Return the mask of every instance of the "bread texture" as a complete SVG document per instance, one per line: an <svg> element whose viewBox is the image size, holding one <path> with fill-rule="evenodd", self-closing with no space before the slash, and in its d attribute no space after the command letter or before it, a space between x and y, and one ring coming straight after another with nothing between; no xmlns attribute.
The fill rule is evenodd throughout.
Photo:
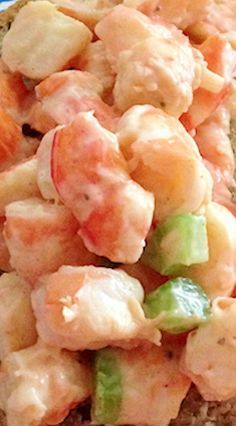
<svg viewBox="0 0 236 426"><path fill-rule="evenodd" d="M206 402L199 394L196 388L192 386L187 396L182 404L178 417L170 423L170 426L236 426L236 397L226 402ZM0 13L0 56L1 54L1 46L3 37L10 27L11 23L18 12L29 0L18 0L15 4L5 11ZM91 424L89 416L90 407L89 402L76 410L73 410L61 425L64 426L88 426ZM236 152L236 121L232 120L231 125L231 132L230 136L234 152ZM6 419L4 413L0 411L0 426L7 426ZM233 194L236 203L236 192L233 188Z"/></svg>

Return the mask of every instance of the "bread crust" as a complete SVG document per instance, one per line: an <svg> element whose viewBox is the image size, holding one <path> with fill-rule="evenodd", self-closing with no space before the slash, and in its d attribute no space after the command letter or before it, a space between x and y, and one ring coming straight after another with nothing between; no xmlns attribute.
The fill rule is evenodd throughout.
<svg viewBox="0 0 236 426"><path fill-rule="evenodd" d="M208 403L202 399L194 386L193 385L183 403L178 417L170 423L170 426L236 426L236 397L226 402L216 402ZM18 0L17 2L6 10L0 13L0 56L1 54L1 47L3 37L10 27L11 23L18 12L29 0ZM87 415L84 418L84 406L82 409L74 410L70 414L61 424L61 426L87 426L91 425ZM236 154L236 120L231 122L231 139L235 154ZM7 426L6 419L4 414L0 409L0 426ZM89 409L89 405L87 405L86 412L88 413ZM236 190L235 192L235 203L236 201Z"/></svg>

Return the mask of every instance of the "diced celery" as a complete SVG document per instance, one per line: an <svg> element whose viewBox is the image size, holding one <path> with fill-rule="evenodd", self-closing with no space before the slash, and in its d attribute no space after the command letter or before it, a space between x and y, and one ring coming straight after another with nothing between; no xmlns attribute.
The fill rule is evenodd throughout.
<svg viewBox="0 0 236 426"><path fill-rule="evenodd" d="M180 275L186 266L205 262L209 259L208 248L208 243L206 225L206 220L203 215L183 214L168 218L167 220L159 224L153 234L145 250L142 260L143 262L158 272L164 275Z"/></svg>
<svg viewBox="0 0 236 426"><path fill-rule="evenodd" d="M157 328L174 334L188 331L198 326L209 318L210 312L210 303L207 296L201 287L193 282L192 280L184 278L178 278L168 281L154 291L148 294L145 299L144 308L145 313L148 318L154 318L163 312L163 318L161 318Z"/></svg>
<svg viewBox="0 0 236 426"><path fill-rule="evenodd" d="M116 357L116 352L110 348L106 348L97 352L95 356L94 369L94 387L93 410L93 419L95 423L104 424L115 424L116 421L119 415L122 398L122 387L121 380L122 378L120 369Z"/></svg>

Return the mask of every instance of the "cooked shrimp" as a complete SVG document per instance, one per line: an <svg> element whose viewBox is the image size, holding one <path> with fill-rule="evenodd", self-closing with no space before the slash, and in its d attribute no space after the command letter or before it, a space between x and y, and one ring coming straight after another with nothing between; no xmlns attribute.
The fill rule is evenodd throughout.
<svg viewBox="0 0 236 426"><path fill-rule="evenodd" d="M106 92L112 89L115 81L115 77L112 71L110 64L107 59L106 54L105 47L102 41L100 40L89 44L87 47L78 58L77 67L83 71L86 71L96 76L97 78L103 86L103 90Z"/></svg>
<svg viewBox="0 0 236 426"><path fill-rule="evenodd" d="M228 176L232 178L234 171L235 167L235 163L234 156L230 141L228 136L230 132L230 115L228 110L225 106L221 106L203 123L197 127L195 139L201 154L204 158L218 167L224 175Z"/></svg>
<svg viewBox="0 0 236 426"><path fill-rule="evenodd" d="M30 293L31 295L31 290L28 284L14 272L1 275L0 280L0 359L1 361L10 353L30 346L36 343L37 335L35 325L35 319L32 311Z"/></svg>
<svg viewBox="0 0 236 426"><path fill-rule="evenodd" d="M53 129L44 136L37 151L37 183L42 196L46 200L53 200L58 203L59 197L51 176L51 159L52 147L55 135L59 127Z"/></svg>
<svg viewBox="0 0 236 426"><path fill-rule="evenodd" d="M224 207L216 203L210 203L206 208L207 230L209 250L209 260L204 263L188 267L184 273L184 275L189 277L201 285L208 295L209 297L213 298L217 296L230 296L236 283L236 218Z"/></svg>
<svg viewBox="0 0 236 426"><path fill-rule="evenodd" d="M236 65L235 54L229 43L223 38L217 35L208 38L199 48L205 59L210 70L224 78L224 85L215 93L211 92L205 88L200 87L194 92L193 101L187 113L183 114L181 118L182 123L184 124L187 130L191 130L195 128L205 121L223 102L230 92L230 87L234 70Z"/></svg>
<svg viewBox="0 0 236 426"><path fill-rule="evenodd" d="M5 217L0 217L0 271L8 272L12 270L12 268L10 264L10 255L6 244L5 239L3 235L3 231L4 227Z"/></svg>
<svg viewBox="0 0 236 426"><path fill-rule="evenodd" d="M182 369L194 383L203 397L207 401L223 401L236 396L236 375L235 358L236 354L235 335L236 309L236 302L234 298L218 297L213 301L212 314L208 323L189 334L182 360Z"/></svg>
<svg viewBox="0 0 236 426"><path fill-rule="evenodd" d="M236 217L236 205L233 199L233 191L235 187L235 182L233 178L226 174L222 173L221 169L212 163L205 160L204 162L206 166L210 173L213 180L213 187L212 200L219 204L224 206Z"/></svg>
<svg viewBox="0 0 236 426"><path fill-rule="evenodd" d="M110 345L121 346L127 343L132 343L131 338L136 343L136 339L147 339L159 344L160 333L155 327L152 321L146 319L141 306L144 296L143 289L139 281L131 277L121 270L90 266L76 267L62 266L57 272L44 276L39 280L37 288L32 292L32 303L37 322L37 329L41 338L49 344L72 350L97 349Z"/></svg>
<svg viewBox="0 0 236 426"><path fill-rule="evenodd" d="M112 352L121 375L121 393L121 405L116 424L129 424L133 425L144 424L163 426L167 426L171 420L177 417L181 403L185 397L190 386L190 380L183 374L179 370L180 351L178 346L166 346L158 348L154 346L144 348L140 347L135 349L126 351L118 349L113 349Z"/></svg>
<svg viewBox="0 0 236 426"><path fill-rule="evenodd" d="M39 190L37 183L37 162L36 157L28 160L18 163L5 171L0 173L0 216L3 216L5 213L5 207L10 203L14 201L21 200L31 197L36 197L40 195Z"/></svg>
<svg viewBox="0 0 236 426"><path fill-rule="evenodd" d="M1 60L0 63L0 105L17 123L21 125L25 122L25 118L28 113L28 110L31 106L33 97L31 92L29 91L24 83L22 76L18 73L11 73L5 69L5 68Z"/></svg>
<svg viewBox="0 0 236 426"><path fill-rule="evenodd" d="M18 161L25 158L24 147L24 142L25 144L24 138L22 134L21 129L11 117L0 107L0 171L4 170Z"/></svg>
<svg viewBox="0 0 236 426"><path fill-rule="evenodd" d="M39 1L35 2L30 2L20 9L10 29L4 37L2 45L2 57L3 61L9 68L11 72L19 72L29 78L37 80L43 79L53 73L61 70L67 62L82 51L92 39L92 33L84 24L61 13L50 3L46 1Z"/></svg>
<svg viewBox="0 0 236 426"><path fill-rule="evenodd" d="M233 176L235 168L235 164L234 155L228 135L230 132L229 123L230 119L229 112L223 105L203 123L197 127L195 139L199 148L200 152L205 160L205 164L210 172L214 182L213 189L213 200L227 207L236 215L236 206L232 201L232 196L230 190L230 188L234 186L234 181Z"/></svg>
<svg viewBox="0 0 236 426"><path fill-rule="evenodd" d="M6 243L10 253L10 262L16 271L29 282L34 285L40 275L57 270L62 264L83 265L96 263L96 256L88 252L77 234L78 230L78 223L71 213L63 205L55 205L47 203L39 199L32 198L21 201L17 201L10 204L6 207L6 221L4 225L4 235Z"/></svg>
<svg viewBox="0 0 236 426"><path fill-rule="evenodd" d="M173 31L177 39L181 34L171 26L171 27L167 24L157 25L150 19L141 12L120 5L115 7L96 25L95 32L97 36L101 39L105 47L108 61L110 62L115 71L120 52L131 49L137 43L141 42L148 38L155 36L160 39L170 39Z"/></svg>
<svg viewBox="0 0 236 426"><path fill-rule="evenodd" d="M83 401L89 396L91 391L90 378L90 373L88 367L80 361L78 354L72 354L46 345L38 341L37 344L26 349L12 353L5 358L1 366L0 383L0 407L6 412L7 422L9 426L39 426L43 424L52 425L60 423L66 417L70 410Z"/></svg>
<svg viewBox="0 0 236 426"><path fill-rule="evenodd" d="M139 183L147 190L152 192L155 196L155 219L162 220L172 214L191 212L195 212L202 206L207 204L211 199L212 181L209 173L204 165L194 141L181 125L178 120L151 106L147 105L143 106L135 106L125 113L119 123L117 136L122 150L125 156L129 161L130 169L132 178Z"/></svg>
<svg viewBox="0 0 236 426"><path fill-rule="evenodd" d="M104 103L101 98L103 87L102 83L93 75L85 71L70 70L53 74L42 82L36 87L36 94L42 105L42 109L58 124L69 124L76 116L80 112L94 111L94 114L103 126L112 130L117 120L112 108Z"/></svg>
<svg viewBox="0 0 236 426"><path fill-rule="evenodd" d="M145 244L145 239L151 225L154 207L154 199L152 194L146 191L129 177L125 160L119 150L117 138L114 134L101 127L91 113L81 113L71 124L57 131L53 144L52 155L52 179L61 199L77 218L80 224L79 234L87 248L98 255L104 256L115 262L134 263L140 258Z"/></svg>
<svg viewBox="0 0 236 426"><path fill-rule="evenodd" d="M208 87L210 91L215 91L215 86L209 83L210 78L214 80L214 85L219 79L220 89L224 83L219 76L214 76L207 70L201 54L192 48L187 38L181 32L160 20L151 20L141 13L123 6L117 6L96 26L96 33L104 43L107 51L107 56L117 73L116 83L114 89L114 100L118 108L123 111L136 104L143 104L148 103L160 108L177 117L187 111L192 102L194 90L201 85Z"/></svg>
<svg viewBox="0 0 236 426"><path fill-rule="evenodd" d="M118 4L123 2L120 0L61 0L50 0L50 2L56 5L58 9L64 13L77 19L82 22L91 29L93 29L97 22L105 15L114 7Z"/></svg>

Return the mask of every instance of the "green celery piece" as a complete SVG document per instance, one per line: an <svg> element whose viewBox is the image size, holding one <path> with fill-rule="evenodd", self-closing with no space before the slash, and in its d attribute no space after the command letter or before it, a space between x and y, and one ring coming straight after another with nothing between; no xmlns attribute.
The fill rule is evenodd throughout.
<svg viewBox="0 0 236 426"><path fill-rule="evenodd" d="M152 236L150 241L149 241L142 257L142 262L149 266L158 272L164 275L181 275L186 267L195 264L206 262L209 259L207 232L206 227L206 218L202 215L194 215L189 213L170 217L166 220L158 225Z"/></svg>
<svg viewBox="0 0 236 426"><path fill-rule="evenodd" d="M112 348L106 348L97 352L95 356L94 369L94 396L92 406L93 419L95 423L106 424L115 424L119 416L122 399L122 377L116 354Z"/></svg>
<svg viewBox="0 0 236 426"><path fill-rule="evenodd" d="M194 328L207 321L210 315L210 302L207 295L200 286L189 279L180 277L168 281L154 291L147 295L143 306L146 317L151 318L156 318L159 314L164 313L164 317L160 321L158 325L158 329L174 334L185 332Z"/></svg>

